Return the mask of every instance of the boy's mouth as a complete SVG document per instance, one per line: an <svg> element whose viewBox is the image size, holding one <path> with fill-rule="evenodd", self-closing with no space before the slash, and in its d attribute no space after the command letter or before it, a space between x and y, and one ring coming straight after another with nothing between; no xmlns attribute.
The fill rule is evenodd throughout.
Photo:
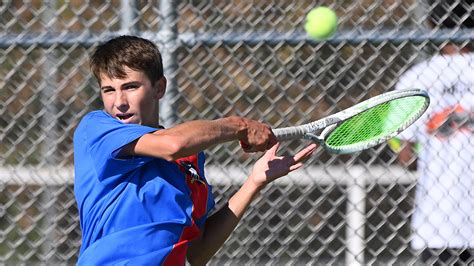
<svg viewBox="0 0 474 266"><path fill-rule="evenodd" d="M125 121L132 117L134 115L132 114L117 114L116 116L119 120L124 121Z"/></svg>

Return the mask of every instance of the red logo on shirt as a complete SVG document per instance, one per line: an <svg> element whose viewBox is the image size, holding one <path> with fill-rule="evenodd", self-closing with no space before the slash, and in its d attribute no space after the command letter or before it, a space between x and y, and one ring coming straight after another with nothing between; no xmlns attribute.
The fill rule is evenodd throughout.
<svg viewBox="0 0 474 266"><path fill-rule="evenodd" d="M163 265L184 265L186 256L187 249L189 242L199 237L202 232L195 222L197 219L201 218L206 214L208 197L208 186L204 179L199 175L198 160L197 154L189 157L182 158L176 161L181 171L185 173L186 182L191 191L190 196L193 205L191 217L191 225L184 228L178 242L174 245L172 250L165 260Z"/></svg>
<svg viewBox="0 0 474 266"><path fill-rule="evenodd" d="M470 112L466 111L463 107L459 105L454 106L445 109L440 112L434 113L431 117L426 126L428 133L436 136L442 138L446 138L451 136L456 132L461 131L474 132L474 112Z"/></svg>

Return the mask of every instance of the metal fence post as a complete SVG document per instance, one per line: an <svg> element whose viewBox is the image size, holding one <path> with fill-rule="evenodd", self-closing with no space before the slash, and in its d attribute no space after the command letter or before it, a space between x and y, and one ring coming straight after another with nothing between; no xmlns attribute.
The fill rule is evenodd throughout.
<svg viewBox="0 0 474 266"><path fill-rule="evenodd" d="M137 30L136 23L135 25L134 21L136 17L135 13L136 7L135 1L127 0L121 0L120 17L120 25L122 33L123 34L135 34Z"/></svg>
<svg viewBox="0 0 474 266"><path fill-rule="evenodd" d="M43 65L42 74L42 81L40 85L40 103L43 107L44 112L41 118L41 127L44 131L45 137L40 151L42 158L40 163L49 166L58 165L61 161L59 157L58 148L58 140L59 136L58 127L58 109L56 101L57 97L57 82L55 77L57 71L55 49L54 45L44 51L45 60ZM44 210L44 215L40 227L39 227L41 234L44 234L44 239L40 247L40 253L43 261L50 261L55 253L54 249L56 224L54 218L56 216L54 188L50 186L45 186L40 197L41 206ZM55 18L54 11L56 4L55 0L45 2L46 7L41 17L48 33L54 29L54 24L51 23L51 18Z"/></svg>
<svg viewBox="0 0 474 266"><path fill-rule="evenodd" d="M178 82L176 78L176 73L178 66L176 55L177 46L179 45L177 23L178 14L176 8L176 1L169 0L160 1L160 8L162 20L158 36L160 36L163 45L161 50L163 63L164 73L167 79L167 90L164 97L161 101L160 106L160 118L161 124L167 127L171 126L178 120L176 112L173 108L173 104L178 94Z"/></svg>
<svg viewBox="0 0 474 266"><path fill-rule="evenodd" d="M363 168L359 167L354 168L349 170L348 174L350 177L347 186L346 228L346 243L347 249L345 257L346 265L364 265L364 252L366 248L365 239L365 232L364 228L366 220L365 211L366 192L365 191L365 172Z"/></svg>

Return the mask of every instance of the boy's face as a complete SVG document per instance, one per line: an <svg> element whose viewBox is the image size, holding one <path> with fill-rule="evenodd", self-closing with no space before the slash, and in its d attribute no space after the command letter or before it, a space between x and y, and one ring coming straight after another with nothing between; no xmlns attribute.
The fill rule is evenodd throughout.
<svg viewBox="0 0 474 266"><path fill-rule="evenodd" d="M159 124L158 117L159 105L158 101L162 98L166 87L166 80L164 77L152 85L148 77L142 72L132 70L126 67L124 71L128 74L124 79L116 78L110 78L105 75L101 75L101 96L104 106L105 111L115 118L124 123L139 124L155 127Z"/></svg>

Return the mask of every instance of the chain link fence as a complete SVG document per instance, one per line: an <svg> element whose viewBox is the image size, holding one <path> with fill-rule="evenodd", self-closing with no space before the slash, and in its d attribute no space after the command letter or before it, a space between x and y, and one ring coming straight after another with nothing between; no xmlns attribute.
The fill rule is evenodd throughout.
<svg viewBox="0 0 474 266"><path fill-rule="evenodd" d="M131 1L1 1L0 6L0 241L0 263L5 264L56 263L73 264L77 261L81 234L73 192L73 158L72 135L79 120L89 111L101 108L98 87L88 68L88 57L97 45L113 36L125 34L139 35L157 43L162 51L168 84L168 93L161 104L160 117L165 126L193 119L213 119L230 115L244 116L266 122L276 127L305 123L340 110L369 97L393 89L399 76L415 63L440 50L441 45L453 40L465 46L473 40L473 33L456 28L452 30L428 29L426 22L431 6L415 0L303 1L194 1ZM420 252L409 247L412 234L410 226L417 175L397 163L397 155L384 144L367 151L352 155L336 156L319 149L305 168L268 187L254 203L236 230L210 263L253 264L402 264L415 262ZM217 207L222 206L237 189L258 155L243 154L235 142L207 150L207 175L214 185ZM302 30L305 14L316 5L328 5L339 14L339 30L332 39L320 42L308 39ZM303 142L283 143L281 150L291 152L303 146Z"/></svg>

